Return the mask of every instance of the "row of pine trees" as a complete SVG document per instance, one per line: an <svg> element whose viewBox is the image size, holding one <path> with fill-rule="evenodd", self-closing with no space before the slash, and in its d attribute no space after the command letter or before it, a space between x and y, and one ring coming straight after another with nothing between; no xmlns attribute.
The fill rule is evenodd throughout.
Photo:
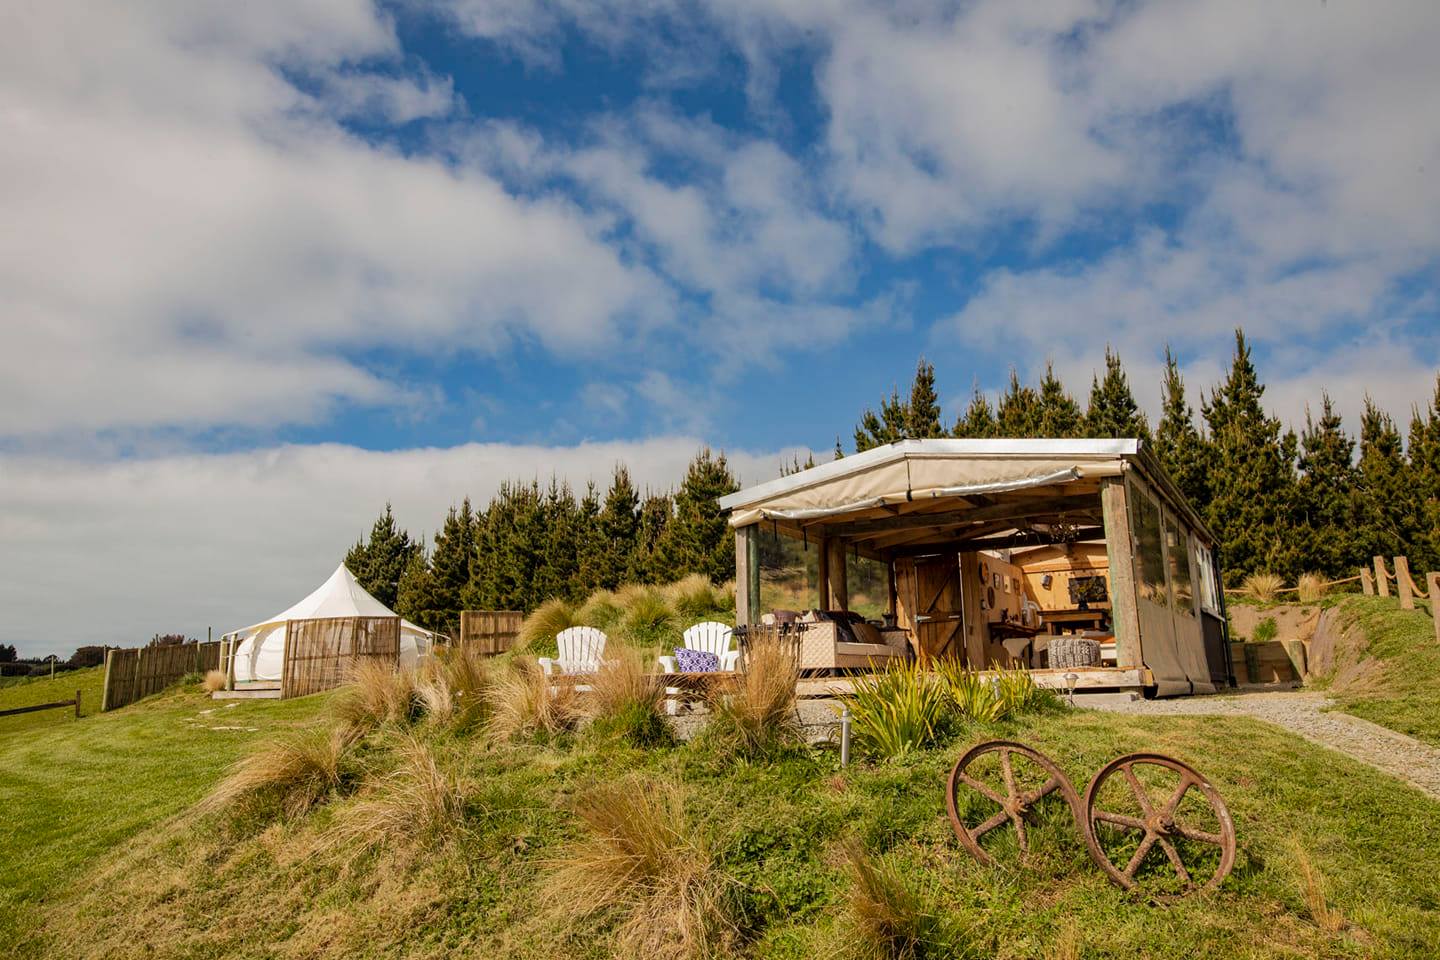
<svg viewBox="0 0 1440 960"><path fill-rule="evenodd" d="M943 423L933 367L921 359L907 396L894 391L877 410L865 410L853 436L857 452L906 438L1073 437L1135 437L1148 441L1168 473L1217 534L1229 585L1254 572L1278 573L1291 581L1303 571L1345 576L1374 555L1407 555L1418 569L1440 569L1440 378L1428 406L1412 410L1407 443L1392 417L1366 398L1358 440L1347 431L1329 396L1322 394L1299 435L1264 410L1264 389L1242 332L1237 331L1234 356L1224 379L1202 396L1198 421L1175 359L1167 353L1161 419L1152 429L1132 392L1119 356L1107 349L1104 374L1094 376L1084 408L1048 368L1038 387L1022 383L1014 373L995 404L978 389L953 425ZM476 510L468 499L450 511L429 546L397 527L388 504L367 538L352 546L344 561L366 589L401 615L432 630L453 630L461 609L532 609L553 596L578 601L596 590L631 582L664 583L698 571L719 583L733 576L733 538L715 500L739 487L724 457L706 449L697 454L676 491L640 493L621 464L603 494L592 483L581 496L559 480L506 483L484 508ZM812 465L794 462L783 473Z"/></svg>
<svg viewBox="0 0 1440 960"><path fill-rule="evenodd" d="M740 488L724 457L705 449L695 457L677 491L639 493L624 465L617 465L604 495L592 483L578 498L570 486L553 478L544 488L537 481L504 483L485 508L475 509L468 498L450 510L430 547L398 527L388 503L366 539L356 543L345 556L346 566L376 598L407 619L433 631L454 631L462 609L531 610L552 596L578 602L598 588L613 589L624 583L667 583L699 571L718 583L733 577L734 541L716 499Z"/></svg>
<svg viewBox="0 0 1440 960"><path fill-rule="evenodd" d="M1119 356L1107 349L1104 375L1094 377L1084 409L1048 367L1038 387L1022 384L1014 373L995 405L978 389L953 425L943 424L933 365L920 361L908 397L895 391L875 410L866 410L854 433L856 451L902 439L942 437L1140 438L1148 442L1173 480L1210 525L1220 542L1227 585L1256 572L1277 573L1292 582L1302 572L1316 572L1335 577L1348 575L1374 555L1407 555L1420 570L1440 569L1440 376L1428 406L1412 408L1407 443L1393 417L1366 396L1358 439L1346 429L1329 396L1323 392L1298 435L1264 410L1264 390L1242 330L1236 332L1235 352L1225 378L1201 397L1199 422L1174 357L1167 351L1161 418L1153 430L1135 400Z"/></svg>

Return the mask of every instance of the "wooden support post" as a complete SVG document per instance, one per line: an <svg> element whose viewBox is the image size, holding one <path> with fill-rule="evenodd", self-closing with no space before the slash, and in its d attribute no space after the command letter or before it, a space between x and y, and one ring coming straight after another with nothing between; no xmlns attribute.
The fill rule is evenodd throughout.
<svg viewBox="0 0 1440 960"><path fill-rule="evenodd" d="M77 689L74 702L75 708L75 716L77 720L81 718L81 702L82 690Z"/></svg>
<svg viewBox="0 0 1440 960"><path fill-rule="evenodd" d="M105 655L105 668L102 695L101 713L108 711L111 697L111 685L112 669L115 652L115 648L108 648Z"/></svg>
<svg viewBox="0 0 1440 960"><path fill-rule="evenodd" d="M826 609L848 611L848 582L845 545L842 540L829 540L829 596Z"/></svg>
<svg viewBox="0 0 1440 960"><path fill-rule="evenodd" d="M1124 478L1107 478L1102 481L1101 498L1104 528L1111 584L1112 620L1116 643L1117 669L1137 669L1143 664L1138 608L1134 576L1133 543L1127 505L1127 493Z"/></svg>
<svg viewBox="0 0 1440 960"><path fill-rule="evenodd" d="M753 552L751 548L755 537L756 527L752 525L735 529L736 595L736 620L737 626L753 624L752 612L758 605L759 597L751 595L757 593L754 584L758 570L752 570Z"/></svg>
<svg viewBox="0 0 1440 960"><path fill-rule="evenodd" d="M1440 572L1429 572L1427 576L1427 589L1430 602L1430 610L1434 627L1437 643L1440 643Z"/></svg>
<svg viewBox="0 0 1440 960"><path fill-rule="evenodd" d="M1363 595L1370 596L1376 595L1375 585L1373 575L1368 567L1360 567L1360 577Z"/></svg>
<svg viewBox="0 0 1440 960"><path fill-rule="evenodd" d="M897 587L894 560L886 561L887 583L887 613L892 617L897 615Z"/></svg>
<svg viewBox="0 0 1440 960"><path fill-rule="evenodd" d="M1390 597L1389 584L1384 557L1376 555L1373 559L1377 591L1378 596L1383 597Z"/></svg>
<svg viewBox="0 0 1440 960"><path fill-rule="evenodd" d="M1411 580L1408 567L1408 559L1403 556L1395 556L1393 560L1397 590L1400 602L1400 608L1408 610L1413 610L1415 606Z"/></svg>
<svg viewBox="0 0 1440 960"><path fill-rule="evenodd" d="M822 535L815 539L818 553L817 576L817 596L816 605L818 609L826 609L829 601L830 591L829 581L830 571L830 543L828 538Z"/></svg>

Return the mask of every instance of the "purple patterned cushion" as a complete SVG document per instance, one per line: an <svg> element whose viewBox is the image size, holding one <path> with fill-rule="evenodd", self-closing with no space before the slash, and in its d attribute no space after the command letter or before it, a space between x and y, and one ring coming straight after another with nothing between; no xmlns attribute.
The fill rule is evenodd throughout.
<svg viewBox="0 0 1440 960"><path fill-rule="evenodd" d="M695 673L718 672L720 663L719 657L714 653L686 648L675 648L675 656L677 671L681 673Z"/></svg>

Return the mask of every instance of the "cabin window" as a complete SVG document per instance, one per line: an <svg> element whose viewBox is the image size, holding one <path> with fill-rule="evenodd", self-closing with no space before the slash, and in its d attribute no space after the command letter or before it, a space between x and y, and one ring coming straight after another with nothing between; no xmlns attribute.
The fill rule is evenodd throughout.
<svg viewBox="0 0 1440 960"><path fill-rule="evenodd" d="M1214 576L1213 557L1210 548L1197 542L1195 551L1200 581L1200 597L1202 608L1218 616L1220 612L1219 594Z"/></svg>
<svg viewBox="0 0 1440 960"><path fill-rule="evenodd" d="M1159 605L1168 606L1169 600L1166 573L1166 559L1164 545L1161 513L1158 504L1135 485L1129 487L1133 529L1136 542L1137 558L1137 595Z"/></svg>
<svg viewBox="0 0 1440 960"><path fill-rule="evenodd" d="M1185 531L1178 527L1174 519L1167 517L1166 528L1166 536L1170 567L1170 571L1175 607L1182 614L1194 617L1194 606L1192 560Z"/></svg>

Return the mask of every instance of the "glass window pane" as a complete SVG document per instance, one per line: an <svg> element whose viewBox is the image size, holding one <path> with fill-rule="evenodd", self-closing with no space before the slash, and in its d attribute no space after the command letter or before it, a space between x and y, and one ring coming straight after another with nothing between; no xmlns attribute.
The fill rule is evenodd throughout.
<svg viewBox="0 0 1440 960"><path fill-rule="evenodd" d="M1166 562L1160 509L1156 502L1132 484L1129 488L1132 526L1137 544L1137 593L1138 597L1163 606L1169 604L1169 594L1166 575Z"/></svg>
<svg viewBox="0 0 1440 960"><path fill-rule="evenodd" d="M1191 555L1188 545L1188 538L1172 517L1166 520L1166 538L1175 608L1181 613L1194 616L1193 580Z"/></svg>

